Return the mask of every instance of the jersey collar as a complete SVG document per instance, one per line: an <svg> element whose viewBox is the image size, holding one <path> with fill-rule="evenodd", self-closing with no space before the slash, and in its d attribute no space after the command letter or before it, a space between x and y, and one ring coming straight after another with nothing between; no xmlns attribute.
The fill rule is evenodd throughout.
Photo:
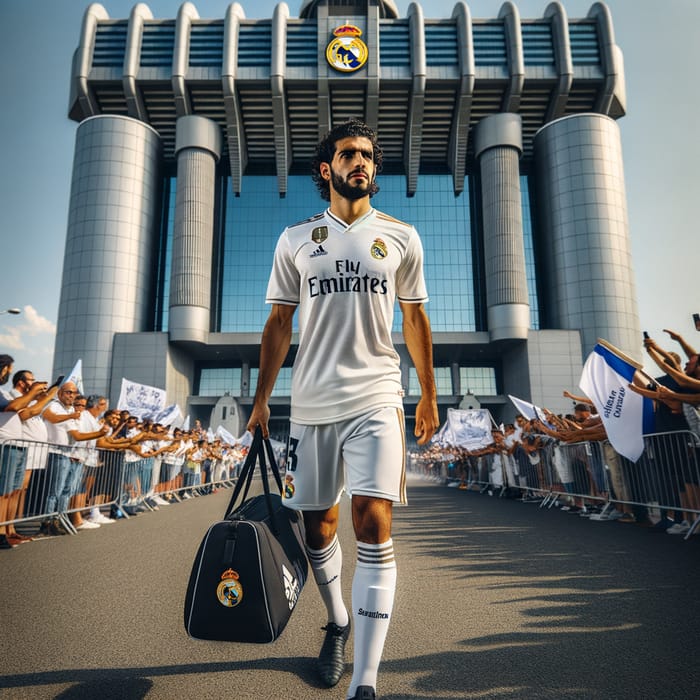
<svg viewBox="0 0 700 700"><path fill-rule="evenodd" d="M363 216L359 218L351 224L348 224L331 212L329 207L325 213L326 217L343 229L344 232L347 232L354 227L362 223L375 213L375 209L371 207L370 208L367 213Z"/></svg>

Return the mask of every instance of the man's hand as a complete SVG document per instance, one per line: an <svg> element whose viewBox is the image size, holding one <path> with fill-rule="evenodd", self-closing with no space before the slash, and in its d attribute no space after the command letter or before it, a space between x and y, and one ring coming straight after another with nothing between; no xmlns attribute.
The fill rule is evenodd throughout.
<svg viewBox="0 0 700 700"><path fill-rule="evenodd" d="M681 338L680 334L668 329L663 329L663 332L669 334L670 338L675 341L679 341L682 339Z"/></svg>
<svg viewBox="0 0 700 700"><path fill-rule="evenodd" d="M262 437L265 439L269 438L269 424L270 412L269 405L266 403L260 405L256 403L253 406L247 426L247 430L253 435L257 426L260 425L262 432Z"/></svg>
<svg viewBox="0 0 700 700"><path fill-rule="evenodd" d="M437 403L434 398L429 399L422 397L416 407L415 424L414 434L418 439L418 445L424 445L429 441L439 427L439 419Z"/></svg>

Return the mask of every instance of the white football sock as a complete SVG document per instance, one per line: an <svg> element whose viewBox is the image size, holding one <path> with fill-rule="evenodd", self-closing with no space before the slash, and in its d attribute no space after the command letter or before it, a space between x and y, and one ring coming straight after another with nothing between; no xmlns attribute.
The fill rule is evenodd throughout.
<svg viewBox="0 0 700 700"><path fill-rule="evenodd" d="M352 599L354 628L354 661L353 674L348 692L348 697L353 697L358 686L365 685L376 688L377 674L390 621L395 593L397 572L392 540L376 545L357 542L357 561L352 586Z"/></svg>
<svg viewBox="0 0 700 700"><path fill-rule="evenodd" d="M337 534L328 546L320 550L314 550L307 547L306 550L310 565L322 599L326 606L328 614L328 622L332 622L343 628L349 621L349 616L343 601L341 587L342 553Z"/></svg>

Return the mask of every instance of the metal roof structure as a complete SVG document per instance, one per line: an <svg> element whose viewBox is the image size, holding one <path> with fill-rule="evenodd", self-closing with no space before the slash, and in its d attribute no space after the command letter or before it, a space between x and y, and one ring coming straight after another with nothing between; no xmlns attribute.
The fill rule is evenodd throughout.
<svg viewBox="0 0 700 700"><path fill-rule="evenodd" d="M605 3L594 3L585 18L569 19L561 2L551 2L540 19L522 19L514 2L504 2L496 19L473 19L467 4L459 1L448 19L428 19L418 2L411 4L406 17L398 18L395 4L388 0L310 0L302 5L300 18L291 17L286 3L277 4L271 19L247 20L240 3L229 4L224 19L201 19L193 3L182 3L175 19L155 19L145 3L135 4L128 19L111 19L101 5L92 3L86 11L73 65L69 117L77 122L98 114L127 115L151 124L162 137L166 161L174 161L175 123L180 116L198 114L220 124L225 144L222 159L230 169L233 191L239 194L244 173L276 174L280 195L286 194L289 173L305 171L320 135L348 117L360 117L376 129L384 152L385 172L405 174L407 196L416 192L420 172L451 172L455 194L464 190L464 177L474 165L471 130L483 117L500 112L520 113L523 126L523 166L528 167L534 134L547 122L572 113L595 112L618 118L625 114L625 88L620 48L616 46L610 13ZM325 54L335 29L344 24L357 27L367 48L367 61L354 72L340 72L330 65Z"/></svg>

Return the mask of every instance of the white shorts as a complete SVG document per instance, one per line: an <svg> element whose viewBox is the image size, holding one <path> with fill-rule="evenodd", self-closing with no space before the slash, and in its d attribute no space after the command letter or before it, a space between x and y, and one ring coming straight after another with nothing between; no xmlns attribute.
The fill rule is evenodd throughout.
<svg viewBox="0 0 700 700"><path fill-rule="evenodd" d="M404 415L402 409L394 407L384 407L341 422L317 426L291 423L286 465L283 501L285 506L300 510L324 510L338 503L344 489L351 495L361 495L380 498L399 503L406 504L405 473L405 434Z"/></svg>

